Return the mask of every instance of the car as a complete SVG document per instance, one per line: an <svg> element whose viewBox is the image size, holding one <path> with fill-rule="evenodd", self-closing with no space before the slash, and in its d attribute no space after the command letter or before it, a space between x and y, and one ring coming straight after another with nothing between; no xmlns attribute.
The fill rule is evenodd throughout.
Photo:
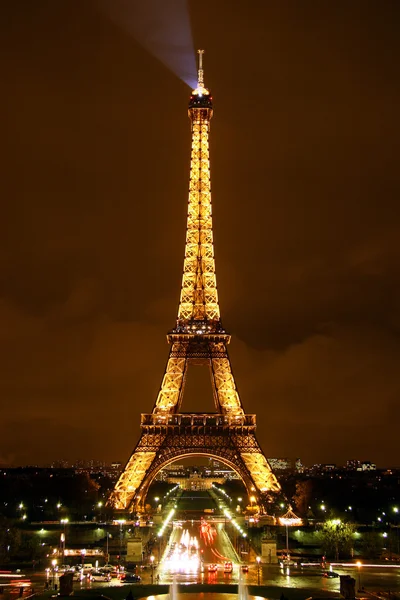
<svg viewBox="0 0 400 600"><path fill-rule="evenodd" d="M212 573L217 572L218 568L218 565L214 563L212 563L208 565L208 571Z"/></svg>
<svg viewBox="0 0 400 600"><path fill-rule="evenodd" d="M141 577L139 575L132 573L122 573L120 577L120 581L123 583L137 583L141 581Z"/></svg>
<svg viewBox="0 0 400 600"><path fill-rule="evenodd" d="M82 569L81 569L84 575L90 574L94 569L92 564L91 563L87 563L85 564L84 564Z"/></svg>
<svg viewBox="0 0 400 600"><path fill-rule="evenodd" d="M248 573L249 570L249 566L247 565L241 565L241 572L246 573Z"/></svg>
<svg viewBox="0 0 400 600"><path fill-rule="evenodd" d="M231 561L226 561L224 564L224 573L232 573L233 569L233 565Z"/></svg>
<svg viewBox="0 0 400 600"><path fill-rule="evenodd" d="M118 570L114 568L114 569L107 572L110 574L111 578L118 578L119 576L119 572Z"/></svg>
<svg viewBox="0 0 400 600"><path fill-rule="evenodd" d="M322 576L326 578L338 578L339 576L340 575L336 572L332 571L326 571L324 572L323 572Z"/></svg>
<svg viewBox="0 0 400 600"><path fill-rule="evenodd" d="M109 582L111 579L111 575L109 572L93 571L90 575L90 580L92 581L96 581Z"/></svg>
<svg viewBox="0 0 400 600"><path fill-rule="evenodd" d="M83 581L85 577L81 572L81 571L76 570L73 574L73 581Z"/></svg>

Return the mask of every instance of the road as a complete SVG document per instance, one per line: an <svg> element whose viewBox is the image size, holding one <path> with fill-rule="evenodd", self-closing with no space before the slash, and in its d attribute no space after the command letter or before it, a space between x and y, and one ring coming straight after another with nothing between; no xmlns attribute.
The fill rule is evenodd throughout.
<svg viewBox="0 0 400 600"><path fill-rule="evenodd" d="M289 590L284 594L290 598L290 589L303 589L316 598L322 592L335 596L339 596L339 578L331 579L323 578L320 568L291 568L289 573L275 565L262 565L259 572L261 585L269 586L277 590L277 594L270 594L274 598L279 598L283 589ZM240 574L239 565L235 562L232 574L224 573L221 562L217 573L209 573L206 568L201 569L201 563L196 570L188 571L180 569L172 570L167 568L162 564L154 571L154 580L159 573L161 583L171 584L174 578L179 582L190 583L238 583L240 575L247 584L258 585L258 570L256 565L250 565L249 572L245 574ZM387 591L400 593L400 569L380 567L376 568L363 567L361 575L361 585L369 592ZM22 580L24 586L24 597L29 594L32 586L37 591L45 589L46 575L42 570L19 579L19 575L12 579L14 583L13 587L5 590L3 596L5 600L18 598ZM76 595L81 590L102 588L102 593L107 594L104 588L116 587L129 589L130 585L124 584L114 578L110 583L88 582L74 582L74 590ZM349 574L355 578L358 586L358 572L357 567L349 568L334 567L339 574ZM139 572L142 578L142 583L151 583L151 571L147 569ZM9 585L11 581L0 578L0 585ZM174 533L178 538L181 528Z"/></svg>
<svg viewBox="0 0 400 600"><path fill-rule="evenodd" d="M218 516L218 509L207 492L203 491L183 492L177 504L177 515L183 519L175 525L161 563L153 575L158 576L161 583L170 583L175 579L179 582L218 583L238 583L240 578L253 585L261 584L275 586L279 588L305 588L313 590L316 595L320 591L339 593L340 578L324 578L320 567L291 567L288 572L277 565L260 565L259 571L256 564L249 565L249 573L242 573L237 556L225 530L223 522L214 523L212 518ZM375 568L363 566L360 574L357 567L335 567L334 571L341 575L350 575L355 578L358 590L361 576L361 586L370 591L378 591L383 590L400 591L400 568ZM227 559L233 562L233 573L224 573L224 563ZM204 512L204 508L216 508L215 513L208 517ZM209 572L208 568L213 562L219 566L217 572ZM174 560L170 560L173 555L171 548L178 549ZM197 549L190 554L190 548L193 544ZM185 552L184 546L189 546L189 553Z"/></svg>
<svg viewBox="0 0 400 600"><path fill-rule="evenodd" d="M230 540L225 530L225 525L221 518L221 512L216 506L208 493L204 491L184 492L177 502L176 513L177 518L163 553L161 562L152 572L150 568L138 570L143 583L159 582L163 584L171 584L174 580L180 583L228 583L237 584L240 579L251 586L259 584L271 587L274 591L270 597L280 598L282 590L301 589L315 597L324 593L339 597L340 578L323 578L321 568L317 566L309 567L292 567L287 571L278 565L259 565L251 564L247 573L242 572L240 563ZM360 572L356 566L348 567L334 565L334 571L341 575L351 575L356 581L356 590L361 586L368 592L387 591L400 593L400 569L393 566L370 567L363 565ZM20 574L8 578L0 576L0 587L4 586L4 600L17 598L22 587L24 596L28 595L32 587L36 590L43 590L46 584L46 573L42 571L24 576ZM110 583L91 582L87 580L73 583L76 595L82 589L128 587L117 579L113 579ZM231 574L223 571L225 561L232 561L233 567ZM53 589L55 584L59 581L50 577L47 581ZM218 568L215 572L209 572L210 564L216 564ZM204 513L204 509L215 509L215 513Z"/></svg>

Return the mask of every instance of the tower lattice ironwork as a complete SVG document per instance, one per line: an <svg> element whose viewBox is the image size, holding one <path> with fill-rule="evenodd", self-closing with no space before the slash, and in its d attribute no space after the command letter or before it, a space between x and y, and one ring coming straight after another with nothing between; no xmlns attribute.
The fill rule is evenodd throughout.
<svg viewBox="0 0 400 600"><path fill-rule="evenodd" d="M249 493L262 505L270 493L279 491L280 487L256 439L256 415L244 413L234 379L227 350L230 336L222 327L216 282L212 222L209 151L209 138L210 122L213 114L212 99L209 91L204 84L202 59L203 51L199 49L198 85L191 95L189 105L192 134L191 159L186 242L181 293L176 326L167 336L170 352L164 376L152 413L141 415L141 436L110 497L109 504L117 509L142 510L149 486L162 467L178 458L193 455L207 455L221 460L240 475ZM209 365L216 413L198 414L181 413L184 385L189 363Z"/></svg>

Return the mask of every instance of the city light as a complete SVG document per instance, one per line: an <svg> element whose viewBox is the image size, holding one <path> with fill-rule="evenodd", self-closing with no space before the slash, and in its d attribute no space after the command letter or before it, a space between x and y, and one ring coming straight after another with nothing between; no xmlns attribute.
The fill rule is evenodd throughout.
<svg viewBox="0 0 400 600"><path fill-rule="evenodd" d="M160 537L163 535L166 528L170 522L175 513L175 508L172 508L168 514L160 530L157 535Z"/></svg>
<svg viewBox="0 0 400 600"><path fill-rule="evenodd" d="M166 560L164 561L166 569L173 572L182 572L189 573L198 571L200 565L199 542L196 536L191 536L188 530L186 528L182 533L178 543L172 548Z"/></svg>

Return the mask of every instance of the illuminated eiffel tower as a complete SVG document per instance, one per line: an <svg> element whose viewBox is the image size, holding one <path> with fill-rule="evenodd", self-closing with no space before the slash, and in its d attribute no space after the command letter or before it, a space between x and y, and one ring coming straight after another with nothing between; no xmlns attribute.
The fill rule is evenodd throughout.
<svg viewBox="0 0 400 600"><path fill-rule="evenodd" d="M213 115L212 100L209 90L204 86L202 60L203 51L199 49L198 85L191 95L189 105L192 134L191 162L186 242L182 286L176 326L166 337L171 346L165 373L152 413L141 415L141 436L109 499L109 505L121 510L142 511L150 484L161 468L179 458L197 455L212 457L221 461L236 471L243 481L249 494L262 509L270 493L279 491L280 487L256 439L256 415L244 413L235 383L227 350L230 336L222 326L217 292L213 243L209 156L209 137L210 121ZM209 365L216 413L190 414L181 412L185 380L189 363Z"/></svg>

